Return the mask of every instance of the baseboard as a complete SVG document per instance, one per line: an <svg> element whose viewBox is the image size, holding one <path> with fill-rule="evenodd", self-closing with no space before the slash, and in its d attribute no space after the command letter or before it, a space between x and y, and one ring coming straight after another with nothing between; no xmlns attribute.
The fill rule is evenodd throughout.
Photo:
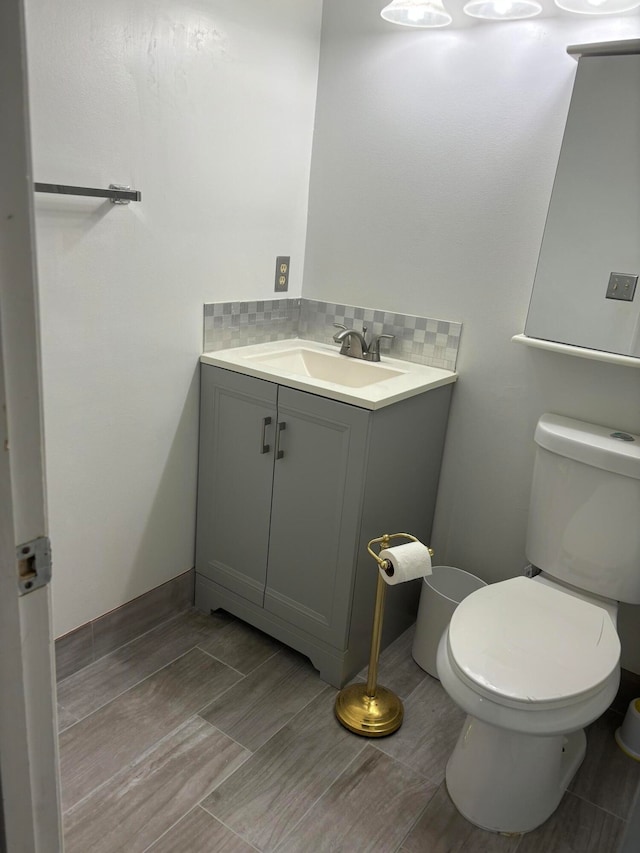
<svg viewBox="0 0 640 853"><path fill-rule="evenodd" d="M144 633L193 604L194 600L194 569L190 570L107 613L73 630L55 641L57 681L61 681L96 660Z"/></svg>

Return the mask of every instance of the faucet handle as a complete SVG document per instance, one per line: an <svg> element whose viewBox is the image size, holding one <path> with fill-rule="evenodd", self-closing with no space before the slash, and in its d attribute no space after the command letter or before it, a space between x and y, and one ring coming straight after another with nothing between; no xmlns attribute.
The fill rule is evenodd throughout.
<svg viewBox="0 0 640 853"><path fill-rule="evenodd" d="M368 360L376 362L380 362L380 343L381 339L386 339L393 340L396 335L388 334L381 334L373 337L368 348Z"/></svg>
<svg viewBox="0 0 640 853"><path fill-rule="evenodd" d="M347 329L348 328L344 325L339 323L333 323L333 326L341 330L342 331L346 331ZM341 341L338 337L340 333L338 332L333 335L333 340L337 343L341 343Z"/></svg>

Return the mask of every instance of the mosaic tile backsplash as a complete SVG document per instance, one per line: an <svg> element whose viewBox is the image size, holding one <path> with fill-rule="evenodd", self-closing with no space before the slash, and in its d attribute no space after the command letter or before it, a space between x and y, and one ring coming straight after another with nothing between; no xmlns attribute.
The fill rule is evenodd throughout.
<svg viewBox="0 0 640 853"><path fill-rule="evenodd" d="M297 338L301 303L301 298L253 301L210 303L204 305L204 351L209 352L230 348L273 341Z"/></svg>
<svg viewBox="0 0 640 853"><path fill-rule="evenodd" d="M460 323L366 308L300 298L204 304L204 352L293 338L297 338L333 344L334 322L360 330L366 325L369 334L390 334L395 336L393 341L382 341L380 353L405 360L450 370L455 368L462 327Z"/></svg>

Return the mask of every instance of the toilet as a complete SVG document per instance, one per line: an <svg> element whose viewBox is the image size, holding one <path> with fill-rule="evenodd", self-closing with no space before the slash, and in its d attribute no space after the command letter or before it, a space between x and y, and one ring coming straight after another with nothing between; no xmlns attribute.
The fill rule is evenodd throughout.
<svg viewBox="0 0 640 853"><path fill-rule="evenodd" d="M439 643L436 666L443 687L467 716L446 769L446 784L453 803L466 819L484 829L505 833L524 833L538 827L555 811L586 753L585 727L604 713L616 694L619 683L620 644L616 628L618 601L640 604L640 437L552 414L542 415L535 430L536 449L525 553L538 574L534 577L517 577L482 588L461 601Z"/></svg>

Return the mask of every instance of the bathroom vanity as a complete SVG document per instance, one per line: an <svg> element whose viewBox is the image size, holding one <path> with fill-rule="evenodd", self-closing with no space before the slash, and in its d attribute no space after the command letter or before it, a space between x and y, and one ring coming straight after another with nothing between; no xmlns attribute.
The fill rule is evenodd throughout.
<svg viewBox="0 0 640 853"><path fill-rule="evenodd" d="M308 656L325 681L339 687L367 663L377 568L365 550L368 540L383 533L407 530L429 544L451 389L456 373L389 360L365 368L319 344L294 341L208 354L202 357L200 446L196 562L196 606L207 613L221 607ZM420 582L394 586L387 596L383 645L391 641L414 621ZM304 356L313 375L304 375Z"/></svg>

